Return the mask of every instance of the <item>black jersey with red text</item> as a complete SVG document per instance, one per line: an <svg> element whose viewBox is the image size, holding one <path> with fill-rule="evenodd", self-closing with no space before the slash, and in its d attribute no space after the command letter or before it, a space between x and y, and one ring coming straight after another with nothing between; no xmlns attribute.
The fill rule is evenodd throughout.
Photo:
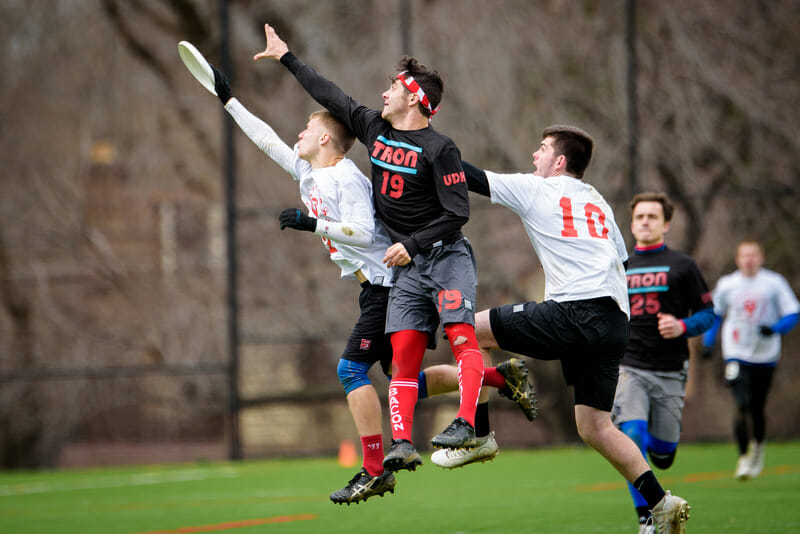
<svg viewBox="0 0 800 534"><path fill-rule="evenodd" d="M654 250L636 250L630 255L626 271L631 314L630 321L630 339L621 364L648 370L671 371L680 370L690 355L685 334L673 339L664 339L658 332L658 313L668 313L679 319L683 319L702 309L713 307L710 292L694 260L686 254L662 246Z"/></svg>
<svg viewBox="0 0 800 534"><path fill-rule="evenodd" d="M294 75L312 97L351 129L356 136L367 148L371 164L371 175L376 212L386 228L393 242L402 242L412 258L417 252L428 249L438 241L453 242L462 237L461 228L469 219L469 206L468 191L459 150L451 139L429 127L408 131L394 129L389 122L383 119L380 112L361 105L343 92L340 87L318 74L288 51L280 60Z"/></svg>

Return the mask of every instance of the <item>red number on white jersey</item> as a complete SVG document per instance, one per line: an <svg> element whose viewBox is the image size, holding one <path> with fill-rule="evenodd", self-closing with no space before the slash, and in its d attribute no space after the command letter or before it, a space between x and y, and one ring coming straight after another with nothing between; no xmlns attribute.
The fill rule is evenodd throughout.
<svg viewBox="0 0 800 534"><path fill-rule="evenodd" d="M605 226L606 216L604 212L597 206L591 203L587 203L584 208L584 212L587 222L588 232L591 237L603 239L608 239L609 228ZM559 202L562 212L563 227L561 233L562 237L578 237L578 233L575 227L572 211L572 203L570 198L566 197L562 197ZM597 227L598 225L603 229L599 233Z"/></svg>

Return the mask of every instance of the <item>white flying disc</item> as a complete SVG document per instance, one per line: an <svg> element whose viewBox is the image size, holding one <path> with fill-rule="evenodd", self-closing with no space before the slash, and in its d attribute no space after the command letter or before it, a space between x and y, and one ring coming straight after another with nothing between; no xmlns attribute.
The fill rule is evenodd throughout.
<svg viewBox="0 0 800 534"><path fill-rule="evenodd" d="M210 65L200 52L192 44L187 41L181 41L178 45L179 54L184 64L195 78L212 94L216 95L214 79L214 75Z"/></svg>

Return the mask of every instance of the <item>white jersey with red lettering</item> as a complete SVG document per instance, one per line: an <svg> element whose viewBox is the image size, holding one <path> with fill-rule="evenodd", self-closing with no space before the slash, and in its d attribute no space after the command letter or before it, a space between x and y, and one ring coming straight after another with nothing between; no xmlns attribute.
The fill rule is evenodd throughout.
<svg viewBox="0 0 800 534"><path fill-rule="evenodd" d="M626 278L623 263L628 257L625 244L611 208L595 188L579 179L566 175L545 178L528 173L502 174L485 171L488 179L492 202L506 206L519 215L545 273L545 298L561 302L589 299L608 296L614 299L622 310L630 317Z"/></svg>
<svg viewBox="0 0 800 534"><path fill-rule="evenodd" d="M359 269L373 285L391 286L391 272L382 261L386 251L392 244L385 229L375 215L371 182L350 159L344 158L333 166L313 169L309 163L298 156L297 146L291 148L281 140L270 126L247 110L236 98L231 98L225 107L245 134L263 151L298 182L302 201L308 209L309 215L318 219L316 233L320 235L332 261L340 267L342 278L355 279L354 273ZM329 236L341 236L337 241Z"/></svg>
<svg viewBox="0 0 800 534"><path fill-rule="evenodd" d="M761 268L754 276L746 277L738 270L720 278L712 294L715 314L724 317L721 332L722 353L725 360L738 360L755 364L768 364L777 362L780 357L781 335L764 336L760 334L759 325L772 325L786 315L800 312L800 303L785 278L776 272Z"/></svg>

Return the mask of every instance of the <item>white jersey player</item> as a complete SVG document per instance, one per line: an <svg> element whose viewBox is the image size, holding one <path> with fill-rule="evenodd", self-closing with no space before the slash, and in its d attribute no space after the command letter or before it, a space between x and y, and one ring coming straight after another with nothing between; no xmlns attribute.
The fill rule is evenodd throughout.
<svg viewBox="0 0 800 534"><path fill-rule="evenodd" d="M376 361L387 375L390 371L392 348L385 330L386 309L391 282L391 273L381 260L391 243L381 224L376 220L372 198L371 183L345 155L355 141L353 134L327 111L319 111L312 114L305 130L300 133L294 149L283 142L269 125L249 112L231 93L226 77L212 66L215 77L215 90L226 109L249 138L298 182L302 199L308 210L309 216L294 208L286 208L280 215L281 229L290 228L313 232L321 236L331 258L341 269L342 278L357 278L362 287L359 297L360 314L337 366L337 373L346 393L349 407L361 439L363 458L362 469L345 487L331 494L331 500L336 503L360 502L372 496L394 491L396 482L393 474L382 469L383 451L380 401L367 373Z"/></svg>
<svg viewBox="0 0 800 534"><path fill-rule="evenodd" d="M735 259L738 270L720 278L713 292L716 319L714 325L704 336L704 356L709 356L721 323L722 354L725 361L725 381L732 391L736 407L733 424L739 455L734 476L743 481L759 475L764 467L766 423L765 406L774 373L780 357L781 336L789 332L797 323L800 316L800 303L785 278L779 274L763 268L763 251L759 243L747 240L738 244Z"/></svg>
<svg viewBox="0 0 800 534"><path fill-rule="evenodd" d="M627 251L610 207L596 189L581 180L591 158L594 140L579 128L555 125L544 130L539 148L532 155L537 174L501 174L485 172L465 162L464 167L470 190L491 197L492 202L506 206L519 215L542 265L545 276L545 301L503 305L476 314L476 332L482 349L498 348L535 358L560 360L567 383L574 386L575 416L578 433L585 442L603 455L645 498L660 532L682 532L690 510L687 502L664 491L635 443L612 423L611 415L620 362L627 344L629 329L629 306L623 261L627 258Z"/></svg>
<svg viewBox="0 0 800 534"><path fill-rule="evenodd" d="M500 174L486 171L492 202L508 207L520 217L545 273L545 299L562 302L611 296L625 314L629 315L626 279L623 263L628 257L625 244L610 207L594 187L577 178L567 175L560 175L546 178L531 174Z"/></svg>
<svg viewBox="0 0 800 534"><path fill-rule="evenodd" d="M778 362L781 352L781 335L762 335L762 326L772 327L784 317L800 312L800 303L785 278L776 272L762 268L750 277L738 270L719 279L712 295L715 305L715 314L725 318L721 330L721 346L723 357L726 361L736 361L754 364L767 364L774 365Z"/></svg>
<svg viewBox="0 0 800 534"><path fill-rule="evenodd" d="M321 236L332 260L340 267L342 278L354 278L358 270L374 285L391 285L391 272L381 261L391 242L383 226L376 217L372 197L372 184L350 159L343 156L332 165L314 168L308 160L300 157L301 146L305 152L313 151L316 140L311 138L320 134L320 122L314 120L324 116L324 111L312 114L306 129L300 133L298 143L292 148L282 141L270 126L247 110L236 98L231 98L225 107L241 129L255 144L298 182L301 198L308 210L309 215L317 219L314 233Z"/></svg>

